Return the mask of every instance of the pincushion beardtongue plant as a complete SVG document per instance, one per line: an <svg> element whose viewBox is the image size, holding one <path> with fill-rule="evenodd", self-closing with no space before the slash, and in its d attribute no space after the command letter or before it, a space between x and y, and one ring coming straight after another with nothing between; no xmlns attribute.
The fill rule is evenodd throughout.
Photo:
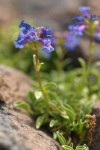
<svg viewBox="0 0 100 150"><path fill-rule="evenodd" d="M19 26L21 30L21 31L18 36L18 38L14 43L16 48L23 48L26 43L28 43L33 49L35 53L33 56L33 60L35 69L37 75L38 87L36 83L37 90L33 92L29 92L28 97L28 103L18 101L15 105L23 109L36 117L36 127L37 129L41 127L42 125L47 124L51 127L53 132L54 132L54 136L62 141L63 137L61 134L56 133L58 130L62 132L65 137L69 139L68 141L69 142L63 143L63 149L65 150L69 150L69 148L73 150L70 146L66 146L67 143L69 145L72 142L74 142L73 138L71 137L71 133L75 134L80 140L81 141L78 140L74 145L82 143L83 145L84 135L82 138L83 131L85 128L86 121L85 119L85 115L90 113L92 105L91 101L84 104L84 103L79 102L80 95L73 94L73 87L71 87L67 90L71 91L69 93L65 92L67 91L65 87L64 88L65 82L63 86L62 82L60 87L54 82L47 82L44 84L42 80L41 82L40 71L41 67L43 63L39 62L38 50L41 49L46 56L50 54L54 50L53 43L53 34L51 29L43 27L43 26L36 28L22 21ZM74 44L78 42L77 39L78 37L83 35L83 31L89 31L85 29L87 28L85 24L80 23L79 25L73 26L73 25L69 27L70 31L69 36L67 40L69 40L66 42L70 42L71 38L73 35L75 39L72 39L77 41L73 41ZM76 150L87 150L86 148L88 147L84 146L82 147L77 147ZM71 104L70 100L76 99L77 96L77 102L73 100L73 104ZM86 10L85 15L86 17L87 12ZM84 112L80 110L81 109L85 110L84 111ZM84 15L81 17L84 18ZM78 94L81 92L77 92ZM31 107L30 109L30 105L31 103Z"/></svg>
<svg viewBox="0 0 100 150"><path fill-rule="evenodd" d="M75 116L74 111L70 106L66 104L66 108L64 107L62 102L59 100L58 96L60 91L59 90L57 87L56 83L50 82L44 85L43 86L41 81L40 74L40 70L42 63L39 62L38 53L38 48L42 47L41 49L46 55L53 51L54 49L51 44L52 44L52 40L53 36L52 31L51 29L47 29L44 27L33 28L31 25L24 23L24 21L22 21L19 26L21 30L21 33L19 33L18 38L14 43L16 48L23 48L26 43L28 43L32 46L35 51L35 55L33 55L33 59L36 72L37 76L37 80L39 84L39 90L33 93L31 91L29 94L29 102L34 105L32 106L35 109L31 111L29 110L31 110L28 105L29 104L18 102L15 104L28 112L29 113L33 114L38 117L36 122L36 126L37 128L41 127L42 124L45 124L45 122L50 122L50 127L56 126L58 129L63 128L63 125L59 124L59 120L60 122L62 118L66 118L70 120L69 122L73 123L74 119L75 121ZM51 119L48 117L54 117L55 119ZM66 110L68 114L68 116L67 117ZM56 120L56 116L57 118L58 116L58 120ZM60 112L60 117L59 115ZM54 93L55 91L55 95Z"/></svg>
<svg viewBox="0 0 100 150"><path fill-rule="evenodd" d="M49 28L48 29L42 26L37 28L34 27L26 23L22 20L19 26L19 27L21 30L21 31L18 36L18 38L14 43L16 48L23 48L26 43L29 43L31 47L32 46L35 51L35 54L33 56L34 65L37 75L37 80L38 82L43 95L44 95L45 102L48 106L48 96L43 87L42 84L40 76L40 70L42 64L44 64L39 62L38 53L38 49L41 48L41 49L45 55L49 55L53 50L54 52L54 48L52 46L52 41L53 35L52 30L53 29Z"/></svg>

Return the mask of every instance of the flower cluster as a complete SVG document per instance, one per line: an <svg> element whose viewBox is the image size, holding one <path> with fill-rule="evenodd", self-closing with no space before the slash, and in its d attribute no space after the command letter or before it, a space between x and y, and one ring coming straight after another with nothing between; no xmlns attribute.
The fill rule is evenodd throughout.
<svg viewBox="0 0 100 150"><path fill-rule="evenodd" d="M48 29L42 26L37 28L34 27L26 23L22 20L19 26L19 27L21 30L21 31L18 36L17 40L15 40L14 44L16 48L23 48L25 44L29 42L29 41L31 42L35 42L33 41L41 43L41 50L45 53L43 54L47 55L54 50L53 46L52 45L52 41L53 37L52 30L53 29L49 28Z"/></svg>
<svg viewBox="0 0 100 150"><path fill-rule="evenodd" d="M89 7L81 6L79 9L81 12L82 13L81 16L77 16L73 18L74 24L75 25L70 25L69 28L69 32L67 36L66 37L65 47L71 50L73 50L78 46L79 42L79 37L83 36L84 33L88 34L87 35L92 37L96 39L96 40L100 40L100 24L99 20L100 16L98 16L94 14L90 14L91 8L92 7Z"/></svg>

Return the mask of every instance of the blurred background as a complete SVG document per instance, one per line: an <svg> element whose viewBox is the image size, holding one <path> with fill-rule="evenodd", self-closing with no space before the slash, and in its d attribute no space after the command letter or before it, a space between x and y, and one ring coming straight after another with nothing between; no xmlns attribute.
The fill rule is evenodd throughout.
<svg viewBox="0 0 100 150"><path fill-rule="evenodd" d="M34 21L41 22L41 24L45 25L49 25L53 27L55 29L63 29L64 26L65 28L66 23L70 23L68 22L70 21L72 16L74 16L78 14L78 9L80 5L88 5L93 7L93 12L98 14L100 9L99 4L100 0L95 0L97 1L91 0L0 0L0 24L10 23L11 22L17 20L25 19L25 20L29 19L33 19Z"/></svg>
<svg viewBox="0 0 100 150"><path fill-rule="evenodd" d="M93 13L99 14L100 12L100 8L99 4L100 0L49 0L0 0L0 63L6 64L20 69L26 72L31 72L33 63L32 60L32 51L27 45L25 49L26 50L19 50L14 48L13 42L17 37L19 31L18 26L20 22L22 19L29 23L35 24L36 26L43 25L48 27L52 27L55 32L59 32L61 33L66 31L68 25L71 21L72 17L76 15L79 15L79 6L82 5L88 6L86 5L92 6L93 10ZM87 60L88 54L88 44L87 40L83 39L80 43L79 47L73 52L68 53L68 54L69 55L65 56L70 58L72 62L71 66L67 66L70 68L74 66L78 66L77 59L80 56ZM97 43L96 50L94 57L94 60L99 60L100 56L99 43ZM51 68L50 62L52 61L49 59L47 59L47 64L48 62L47 68L43 69ZM52 57L54 57L55 59L56 55L54 53ZM54 68L56 68L55 64L53 63ZM40 59L44 59L42 55Z"/></svg>

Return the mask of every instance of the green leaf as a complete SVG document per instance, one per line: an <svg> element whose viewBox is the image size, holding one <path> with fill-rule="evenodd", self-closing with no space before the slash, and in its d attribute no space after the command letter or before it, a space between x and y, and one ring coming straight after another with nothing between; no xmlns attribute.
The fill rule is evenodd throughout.
<svg viewBox="0 0 100 150"><path fill-rule="evenodd" d="M33 57L33 61L34 65L36 71L40 71L41 67L44 63L42 61L40 64L39 59L37 64L36 62L36 55L34 53Z"/></svg>
<svg viewBox="0 0 100 150"><path fill-rule="evenodd" d="M57 86L58 85L54 82L49 82L43 86L45 87L43 88L48 89L54 87L56 88Z"/></svg>
<svg viewBox="0 0 100 150"><path fill-rule="evenodd" d="M36 69L36 55L34 53L33 57L33 61L35 69Z"/></svg>
<svg viewBox="0 0 100 150"><path fill-rule="evenodd" d="M36 121L36 128L39 129L47 120L47 115L44 114L44 115L38 117Z"/></svg>
<svg viewBox="0 0 100 150"><path fill-rule="evenodd" d="M56 132L53 132L53 137L56 141L57 138L57 136Z"/></svg>
<svg viewBox="0 0 100 150"><path fill-rule="evenodd" d="M33 92L31 90L29 93L28 91L28 96L27 100L29 103L34 104L35 97Z"/></svg>
<svg viewBox="0 0 100 150"><path fill-rule="evenodd" d="M89 101L84 110L84 114L90 114L92 110L93 104L94 106L94 101L90 101L90 103Z"/></svg>
<svg viewBox="0 0 100 150"><path fill-rule="evenodd" d="M35 91L34 95L35 93L35 97L37 100L41 98L42 96L42 92L40 91Z"/></svg>
<svg viewBox="0 0 100 150"><path fill-rule="evenodd" d="M87 146L85 145L81 146L77 146L75 150L85 150L89 150ZM65 145L62 146L63 150L74 150L71 146Z"/></svg>
<svg viewBox="0 0 100 150"><path fill-rule="evenodd" d="M85 145L81 146L77 146L75 150L89 150L87 146Z"/></svg>
<svg viewBox="0 0 100 150"><path fill-rule="evenodd" d="M50 127L55 127L53 126L59 125L59 124L58 120L51 120L50 123Z"/></svg>
<svg viewBox="0 0 100 150"><path fill-rule="evenodd" d="M69 109L73 111L73 113L75 113L73 109L70 105L66 104L64 104L64 107Z"/></svg>
<svg viewBox="0 0 100 150"><path fill-rule="evenodd" d="M18 101L14 103L14 107L22 108L23 110L31 114L33 114L33 110L32 112L30 106L26 103L22 101Z"/></svg>
<svg viewBox="0 0 100 150"><path fill-rule="evenodd" d="M62 108L61 113L63 118L69 119L70 122L73 123L75 119L75 113L72 107L67 104L66 105L62 105Z"/></svg>
<svg viewBox="0 0 100 150"><path fill-rule="evenodd" d="M73 125L73 129L77 134L81 134L83 131L84 127L86 123L86 119L85 121L83 121L80 119L76 124L74 121Z"/></svg>
<svg viewBox="0 0 100 150"><path fill-rule="evenodd" d="M58 130L56 133L59 141L61 145L67 145L67 143L63 135L62 136L62 132L61 134Z"/></svg>
<svg viewBox="0 0 100 150"><path fill-rule="evenodd" d="M71 147L72 146L64 145L62 146L63 150L75 150Z"/></svg>
<svg viewBox="0 0 100 150"><path fill-rule="evenodd" d="M82 67L85 68L86 66L85 60L81 58L78 58L79 61Z"/></svg>

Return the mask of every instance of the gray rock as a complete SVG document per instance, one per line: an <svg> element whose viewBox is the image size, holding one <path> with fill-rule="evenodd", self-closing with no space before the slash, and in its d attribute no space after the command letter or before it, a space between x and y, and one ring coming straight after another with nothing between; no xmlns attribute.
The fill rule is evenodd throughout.
<svg viewBox="0 0 100 150"><path fill-rule="evenodd" d="M0 150L60 150L60 148L58 144L52 139L44 133L42 131L38 131L26 124L24 121L20 120L20 117L18 117L17 112L15 116L14 114L16 113L12 111L9 111L11 110L4 107L1 109L0 107ZM21 114L20 115L21 117Z"/></svg>
<svg viewBox="0 0 100 150"><path fill-rule="evenodd" d="M0 65L0 100L6 102L6 104L8 104L12 103L17 100L25 100L27 96L27 94L31 89L31 91L33 90L32 83L31 79L26 76L25 74L20 71L19 71L16 69L11 68L3 65Z"/></svg>

